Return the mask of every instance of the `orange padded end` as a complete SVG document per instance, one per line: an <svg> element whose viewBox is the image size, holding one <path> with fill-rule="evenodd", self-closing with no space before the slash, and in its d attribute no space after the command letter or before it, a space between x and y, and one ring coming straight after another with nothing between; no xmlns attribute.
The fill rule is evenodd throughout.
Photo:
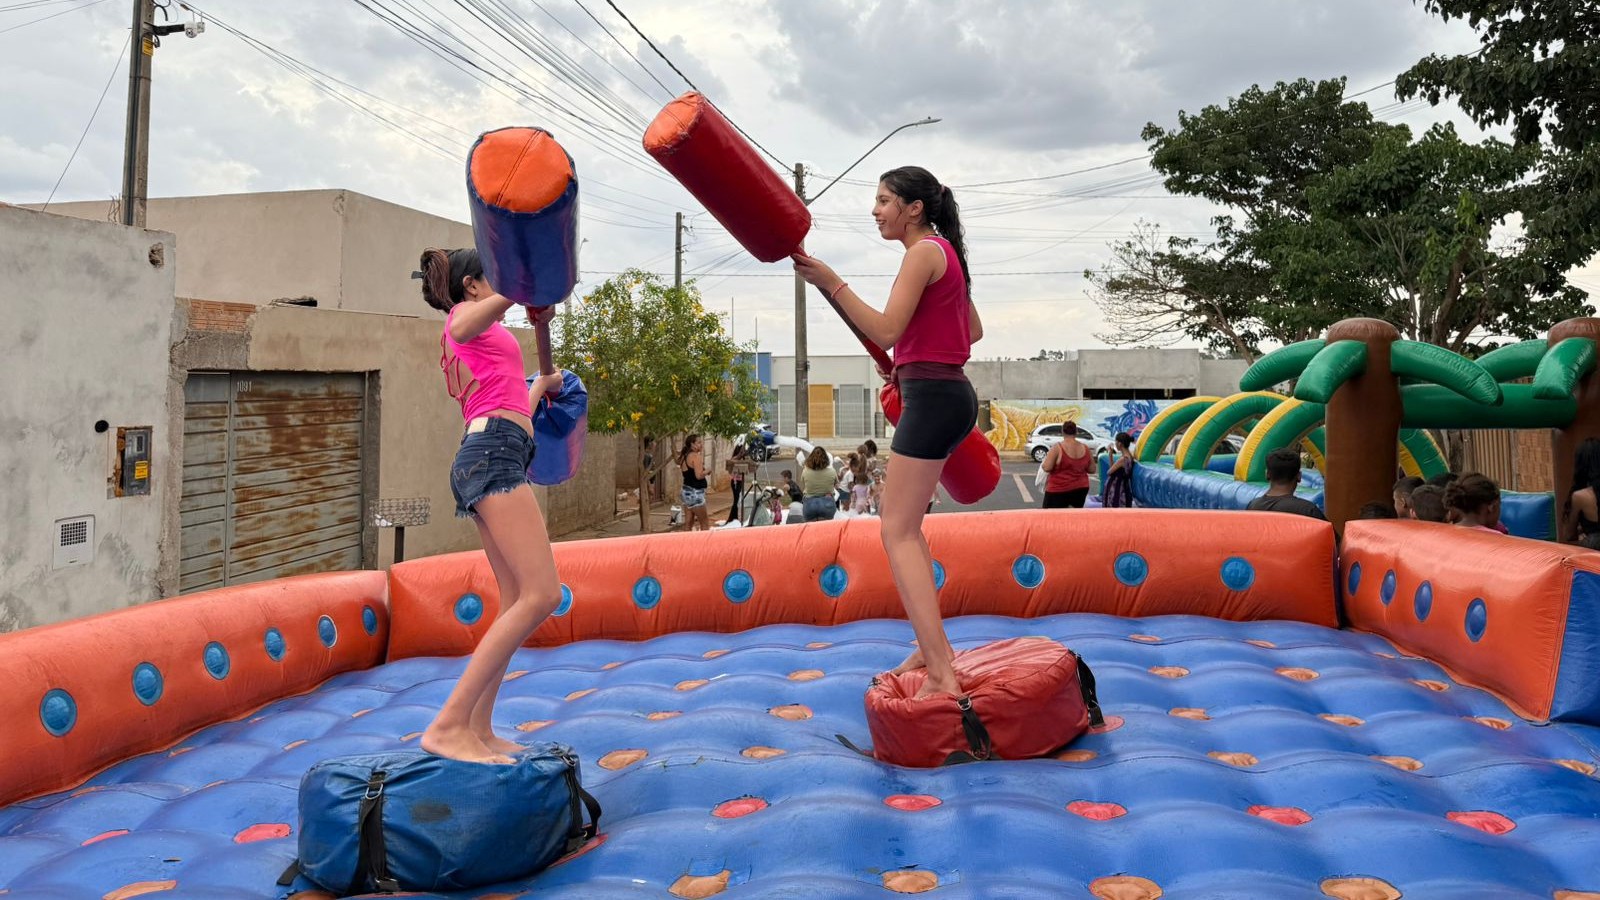
<svg viewBox="0 0 1600 900"><path fill-rule="evenodd" d="M475 148L470 161L470 175L475 191L490 205L515 212L531 213L541 211L562 196L573 179L571 162L561 145L548 133L535 128L507 128L485 134Z"/></svg>
<svg viewBox="0 0 1600 900"><path fill-rule="evenodd" d="M643 147L654 156L671 152L672 148L687 137L695 123L707 107L705 99L701 94L689 91L665 106L648 127L643 139Z"/></svg>

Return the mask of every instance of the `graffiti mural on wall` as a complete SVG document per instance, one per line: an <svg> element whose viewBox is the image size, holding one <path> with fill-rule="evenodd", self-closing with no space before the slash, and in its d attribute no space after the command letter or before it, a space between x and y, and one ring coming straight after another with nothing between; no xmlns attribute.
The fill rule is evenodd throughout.
<svg viewBox="0 0 1600 900"><path fill-rule="evenodd" d="M986 433L990 441L1000 450L1024 450L1030 435L1036 427L1070 420L1090 429L1098 437L1109 438L1121 430L1135 436L1158 412L1176 401L1159 400L994 400L990 402L991 429Z"/></svg>

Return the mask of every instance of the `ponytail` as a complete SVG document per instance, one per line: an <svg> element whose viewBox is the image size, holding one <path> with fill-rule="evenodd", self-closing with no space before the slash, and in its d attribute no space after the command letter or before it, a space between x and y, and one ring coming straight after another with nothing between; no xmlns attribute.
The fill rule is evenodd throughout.
<svg viewBox="0 0 1600 900"><path fill-rule="evenodd" d="M950 187L941 184L928 170L914 166L906 166L884 173L880 179L890 191L907 204L920 200L924 204L924 222L950 243L957 257L964 283L970 297L971 289L971 277L967 259L964 230L959 218L959 206Z"/></svg>
<svg viewBox="0 0 1600 900"><path fill-rule="evenodd" d="M944 237L952 245L962 270L962 275L969 297L971 293L971 278L968 264L964 238L964 230L959 217L959 206L950 187L946 185L940 185L940 201L934 214L930 219L930 223L940 236Z"/></svg>
<svg viewBox="0 0 1600 900"><path fill-rule="evenodd" d="M482 279L484 273L480 257L475 249L459 249L448 251L430 247L422 252L419 271L412 276L422 280L422 292L424 301L432 308L447 313L465 298L464 280L469 277Z"/></svg>

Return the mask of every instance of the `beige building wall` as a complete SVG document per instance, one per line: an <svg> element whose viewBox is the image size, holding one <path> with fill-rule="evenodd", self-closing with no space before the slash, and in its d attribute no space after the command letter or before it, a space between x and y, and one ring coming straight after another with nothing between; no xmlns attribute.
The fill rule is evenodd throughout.
<svg viewBox="0 0 1600 900"><path fill-rule="evenodd" d="M200 320L209 302L187 301L192 331L175 356L176 365L189 371L360 372L376 374L376 420L379 431L375 495L367 500L426 498L430 506L430 524L406 529L405 557L411 558L480 547L477 530L470 520L456 518L448 473L463 431L459 405L446 392L438 364L442 315L429 311L426 319L295 307L269 307L246 311L229 327L209 330ZM616 511L612 475L615 460L609 438L590 436L578 477L555 488L535 488L548 525L555 536L611 519ZM378 542L376 566L393 562L393 533L385 529ZM513 327L527 359L534 358L533 331Z"/></svg>
<svg viewBox="0 0 1600 900"><path fill-rule="evenodd" d="M411 278L423 248L473 246L471 226L345 190L315 190L150 199L147 216L150 227L180 235L185 250L176 285L177 296L260 305L311 298L318 308L418 316L430 313L420 298L420 284ZM51 205L54 213L104 221L114 212L109 201Z"/></svg>
<svg viewBox="0 0 1600 900"><path fill-rule="evenodd" d="M41 213L0 204L0 297L11 334L7 353L0 355L0 432L0 473L0 633L106 611L153 598L176 577L177 499L181 486L182 394L168 364L175 314L173 303L175 243L173 235ZM149 495L116 497L110 482L117 429L128 425L153 428ZM61 520L90 516L93 535L84 548L91 557L78 564L58 566L55 552Z"/></svg>

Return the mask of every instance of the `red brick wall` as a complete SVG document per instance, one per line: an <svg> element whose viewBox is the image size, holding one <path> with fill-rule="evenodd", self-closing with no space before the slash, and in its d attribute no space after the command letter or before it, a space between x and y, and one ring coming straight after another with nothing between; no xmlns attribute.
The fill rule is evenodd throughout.
<svg viewBox="0 0 1600 900"><path fill-rule="evenodd" d="M196 300L184 300L188 310L189 328L194 330L245 333L248 329L248 318L258 310L254 304Z"/></svg>

